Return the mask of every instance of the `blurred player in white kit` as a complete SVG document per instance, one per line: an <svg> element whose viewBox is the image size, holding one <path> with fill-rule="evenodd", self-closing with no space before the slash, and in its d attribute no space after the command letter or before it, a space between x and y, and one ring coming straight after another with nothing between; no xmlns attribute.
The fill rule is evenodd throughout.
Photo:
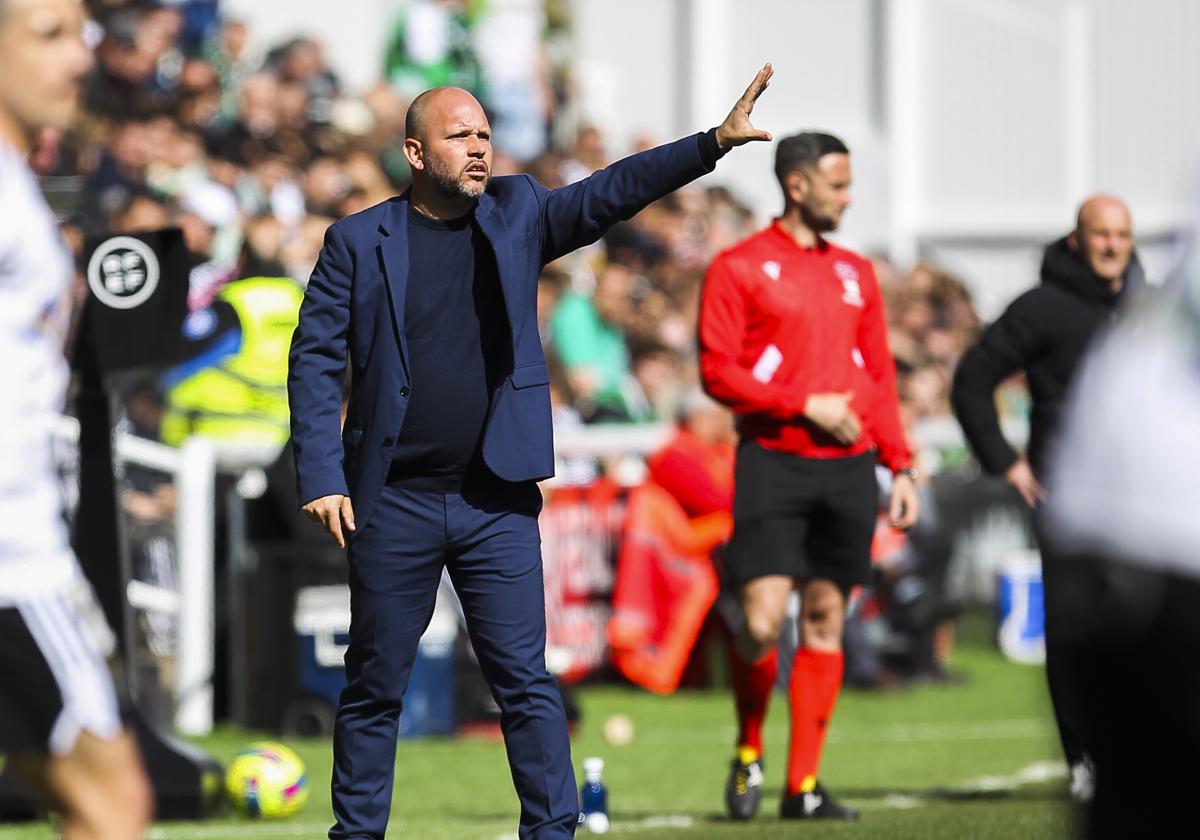
<svg viewBox="0 0 1200 840"><path fill-rule="evenodd" d="M141 837L150 817L151 793L134 740L121 721L113 683L105 662L113 640L70 546L52 452L51 432L55 416L61 412L69 373L64 354L73 271L71 257L25 160L42 128L67 129L78 110L82 81L93 62L83 38L86 15L81 0L0 0L0 611L0 750L20 779L62 816L61 831L66 840L124 840Z"/></svg>

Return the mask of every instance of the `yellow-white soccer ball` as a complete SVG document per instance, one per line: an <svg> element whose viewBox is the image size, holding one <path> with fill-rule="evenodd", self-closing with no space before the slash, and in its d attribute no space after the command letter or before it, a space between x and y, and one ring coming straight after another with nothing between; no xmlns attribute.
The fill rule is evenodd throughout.
<svg viewBox="0 0 1200 840"><path fill-rule="evenodd" d="M309 795L308 783L303 763L291 749L277 742L260 742L251 745L237 754L226 770L226 788L231 799L237 808L251 816L272 819L287 818L300 811L306 803Z"/></svg>

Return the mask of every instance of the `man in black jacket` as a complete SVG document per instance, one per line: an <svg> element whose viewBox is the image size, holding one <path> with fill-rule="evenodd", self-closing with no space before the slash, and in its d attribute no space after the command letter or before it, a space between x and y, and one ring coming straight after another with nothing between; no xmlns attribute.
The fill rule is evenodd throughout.
<svg viewBox="0 0 1200 840"><path fill-rule="evenodd" d="M1091 769L1078 710L1083 700L1073 680L1056 602L1069 595L1062 585L1057 561L1046 542L1039 506L1045 498L1042 480L1067 390L1092 338L1111 318L1131 287L1142 283L1142 270L1134 252L1130 212L1124 203L1115 197L1102 195L1090 198L1080 206L1074 231L1046 248L1041 269L1041 285L1019 296L962 358L955 375L952 396L954 409L974 454L987 472L1002 476L1035 511L1035 530L1042 553L1046 611L1046 658L1048 682L1064 752L1071 769L1071 793L1079 799L1091 798ZM1018 370L1025 371L1033 403L1027 457L1017 453L1002 435L994 401L995 387Z"/></svg>

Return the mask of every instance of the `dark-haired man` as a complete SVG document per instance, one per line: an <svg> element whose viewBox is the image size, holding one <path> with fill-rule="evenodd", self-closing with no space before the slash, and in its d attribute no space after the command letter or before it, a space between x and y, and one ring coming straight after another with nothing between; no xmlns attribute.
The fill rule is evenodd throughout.
<svg viewBox="0 0 1200 840"><path fill-rule="evenodd" d="M836 802L816 779L825 733L839 693L843 669L841 641L847 593L868 580L871 542L878 505L875 465L878 460L893 473L889 517L895 527L908 528L917 520L915 473L900 421L893 359L888 347L882 300L870 261L827 241L850 203L851 169L847 146L831 135L808 131L779 141L774 168L784 195L784 213L771 226L716 257L705 280L700 321L700 367L705 390L736 412L741 435L735 475L734 532L726 555L729 583L736 588L745 618L731 656L739 734L726 793L726 805L734 819L747 819L757 811L762 785L762 726L777 669L775 649L793 589L801 591L800 642L790 678L791 733L781 817L854 819L858 812Z"/></svg>
<svg viewBox="0 0 1200 840"><path fill-rule="evenodd" d="M1042 555L1046 613L1045 634L1047 678L1064 753L1071 770L1070 791L1076 799L1090 799L1093 783L1083 716L1084 698L1069 666L1070 656L1063 643L1071 630L1062 623L1073 593L1052 545L1048 544L1039 507L1045 498L1042 482L1067 391L1094 336L1112 317L1131 286L1142 282L1142 270L1134 252L1131 216L1126 204L1111 195L1096 195L1086 200L1078 210L1074 231L1046 247L1041 269L1042 284L1018 297L963 356L956 371L952 392L953 407L973 452L986 472L1003 477L1035 511L1035 526ZM994 397L996 387L1019 369L1026 372L1032 400L1028 455L1019 455L1001 434Z"/></svg>
<svg viewBox="0 0 1200 840"><path fill-rule="evenodd" d="M764 66L720 127L626 159L567 187L550 191L528 176L492 177L491 130L480 104L464 89L440 88L420 94L409 107L404 151L413 174L410 192L333 224L309 284L292 345L289 393L300 498L307 512L350 550L351 625L346 674L335 725L332 840L383 838L390 810L398 716L419 639L430 619L442 570L447 568L463 606L474 650L502 712L501 724L521 809L520 840L557 840L574 836L578 808L562 702L545 664L545 614L537 515L542 503L536 481L554 473L549 376L537 327L536 284L542 266L600 237L608 227L712 169L724 150L770 136L750 123L750 113L772 72ZM352 379L344 431L340 425L341 387L348 360Z"/></svg>
<svg viewBox="0 0 1200 840"><path fill-rule="evenodd" d="M81 83L93 63L83 39L84 10L79 0L0 0L0 247L0 456L0 750L20 779L62 814L61 832L65 840L133 840L141 836L150 818L151 794L133 736L122 724L113 683L104 659L113 640L70 546L53 451L54 418L63 411L69 373L64 354L73 279L71 257L26 160L42 128L67 129L78 110Z"/></svg>

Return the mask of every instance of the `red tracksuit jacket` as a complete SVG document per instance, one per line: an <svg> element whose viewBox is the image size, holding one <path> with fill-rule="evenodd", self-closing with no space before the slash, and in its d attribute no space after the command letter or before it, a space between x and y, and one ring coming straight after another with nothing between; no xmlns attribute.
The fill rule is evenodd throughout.
<svg viewBox="0 0 1200 840"><path fill-rule="evenodd" d="M740 433L768 448L811 458L847 457L875 449L880 462L895 472L911 465L912 456L901 425L893 359L888 344L882 299L871 263L858 255L823 240L814 248L801 248L777 221L715 258L708 271L703 291L699 329L701 378L707 393L737 413ZM802 416L807 397L812 393L854 391L851 407L863 421L863 433L855 445L845 446Z"/></svg>

